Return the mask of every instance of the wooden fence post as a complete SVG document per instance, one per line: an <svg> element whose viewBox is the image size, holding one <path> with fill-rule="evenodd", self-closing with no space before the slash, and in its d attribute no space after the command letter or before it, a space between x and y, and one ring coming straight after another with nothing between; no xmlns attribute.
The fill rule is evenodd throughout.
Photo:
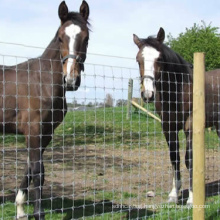
<svg viewBox="0 0 220 220"><path fill-rule="evenodd" d="M126 118L127 120L130 119L131 109L131 104L133 89L133 79L129 79L128 86L128 93L127 108L127 113Z"/></svg>
<svg viewBox="0 0 220 220"><path fill-rule="evenodd" d="M205 150L204 143L205 121L205 61L204 63L205 57L204 53L194 53L194 61L193 84L193 220L201 220L205 219L205 207L204 209L205 201Z"/></svg>

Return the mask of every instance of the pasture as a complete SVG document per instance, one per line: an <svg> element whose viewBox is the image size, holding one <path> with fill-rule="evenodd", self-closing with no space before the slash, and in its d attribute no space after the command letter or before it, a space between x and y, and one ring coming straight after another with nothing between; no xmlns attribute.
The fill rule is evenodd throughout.
<svg viewBox="0 0 220 220"><path fill-rule="evenodd" d="M188 172L184 164L185 141L183 133L179 133L180 139L181 170L183 183L178 205L167 203L167 197L172 185L172 170L169 158L169 151L159 123L140 111L132 110L131 119L126 121L126 106L119 107L101 108L85 111L69 111L61 125L57 128L50 144L45 151L43 159L46 170L44 189L43 202L45 209L45 219L70 219L74 218L97 219L137 219L141 218L156 219L176 219L192 217L192 209L188 209L186 205L189 183ZM1 192L1 200L0 219L12 219L15 215L16 207L14 202L17 188L23 175L23 169L26 163L27 150L24 141L24 137L19 135L1 136L1 158L3 158L0 169L1 180L0 184ZM219 190L219 171L220 161L219 142L215 130L206 130L206 191L207 197L206 204L210 206L206 209L206 219L219 219L219 198L217 194ZM33 212L33 185L28 192L28 197L26 210L28 214ZM153 104L147 104L146 108L154 112ZM154 196L147 194L152 191Z"/></svg>

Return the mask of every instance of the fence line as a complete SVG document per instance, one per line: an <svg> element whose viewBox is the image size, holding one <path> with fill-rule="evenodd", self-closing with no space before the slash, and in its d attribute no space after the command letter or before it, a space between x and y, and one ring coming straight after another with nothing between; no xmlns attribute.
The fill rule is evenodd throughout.
<svg viewBox="0 0 220 220"><path fill-rule="evenodd" d="M43 159L46 169L46 178L44 190L45 194L42 200L46 207L46 216L50 219L74 219L91 217L95 219L99 217L113 219L117 218L138 219L143 218L147 219L164 218L189 219L193 217L183 201L187 198L184 193L188 188L190 180L185 166L181 164L181 170L183 174L183 190L179 205L167 204L167 194L172 185L172 175L167 146L161 127L161 123L143 114L139 110L134 112L129 105L128 111L124 101L133 91L133 96L140 98L140 82L139 71L135 68L112 67L112 65L98 65L90 63L85 63L85 71L82 75L82 84L78 91L69 94L67 98L69 104L83 106L83 110L74 109L67 113L65 120L56 130L51 143L47 148ZM26 155L29 151L24 147L24 139L18 132L14 135L3 133L0 137L0 190L0 198L1 202L0 213L0 219L11 219L16 216L14 198L23 174L23 168L26 163ZM31 188L28 192L27 206L28 212L31 213L33 198ZM127 87L130 78L133 78L133 90ZM156 113L153 104L148 104L147 107L151 112ZM40 82L49 89L57 85ZM10 97L24 98L23 94L11 94ZM180 144L184 146L186 142L180 133ZM184 147L180 147L181 157L184 157ZM218 180L214 175L208 180L214 182ZM95 102L99 101L104 103L98 108ZM9 106L3 111L10 111L14 109ZM212 143L218 145L218 140L211 139ZM24 82L17 82L15 86L24 85ZM106 102L109 93L111 105ZM7 82L1 81L0 85L6 86ZM29 110L17 107L17 110L22 111ZM87 107L90 101L93 102L91 108ZM2 99L7 100L8 95L3 95ZM217 204L219 207L220 201L213 198ZM116 100L121 100L120 104L116 106ZM215 165L217 169L220 163L218 160ZM30 88L38 83L28 84ZM131 113L127 121L127 112ZM215 154L220 155L217 149ZM77 103L73 101L79 101L84 103ZM51 111L57 111L53 107ZM16 120L15 125L20 122ZM113 55L108 58L115 58ZM47 73L43 71L39 74ZM41 95L40 99L45 98ZM212 130L210 135L214 134Z"/></svg>
<svg viewBox="0 0 220 220"><path fill-rule="evenodd" d="M134 59L133 57L119 56L107 54L93 53L87 52L86 54L93 56L96 56L109 58L113 58L122 60L123 59L127 60L134 61ZM48 48L47 47L43 47L39 46L28 45L20 43L6 42L0 41L0 44L5 45L17 46L26 48L35 49L36 49L44 50ZM7 54L0 54L0 56L15 57L25 58L28 59L32 59L32 57L28 57L18 56ZM180 66L184 65L186 64L180 64L169 62L158 61L158 63L161 63L172 64ZM50 47L50 48L47 49L54 50L56 50L57 52L58 49ZM192 67L194 67L190 63L186 65ZM76 52L81 54L84 52L78 51ZM93 63L91 63L94 65L97 65ZM118 66L119 68L121 67L119 66ZM56 60L59 61L61 60ZM99 65L101 64L96 64ZM126 68L128 67L123 67ZM148 61L147 59L146 61ZM135 69L137 69L136 67Z"/></svg>

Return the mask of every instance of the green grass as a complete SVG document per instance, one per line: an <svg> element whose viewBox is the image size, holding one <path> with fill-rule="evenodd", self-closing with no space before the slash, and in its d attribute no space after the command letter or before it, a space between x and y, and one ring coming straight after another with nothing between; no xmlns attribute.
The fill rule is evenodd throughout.
<svg viewBox="0 0 220 220"><path fill-rule="evenodd" d="M185 205L177 205L177 206L174 204L164 204L153 214L152 218L151 216L147 219L152 220L150 219L160 220L164 220L171 219L169 220L182 219L187 219L191 218L192 220L193 209L188 207ZM205 215L205 219L208 220L215 220L220 219L220 201L219 196L215 196L211 197L208 197L206 202Z"/></svg>
<svg viewBox="0 0 220 220"><path fill-rule="evenodd" d="M151 138L163 137L161 134L161 127L160 123L154 120L150 117L143 113L139 111L135 112L131 115L131 120L126 120L126 107L115 107L113 108L103 108L86 111L78 111L68 112L65 118L63 123L56 129L53 139L49 146L54 147L78 145L90 145L98 144L113 145L116 147L120 147L122 144L131 146L135 148L140 144L140 141L144 143L144 144L148 143ZM0 136L0 141L3 146L7 147L13 144L19 147L25 147L25 138L21 135L8 134ZM152 110L153 106L151 104L148 109Z"/></svg>
<svg viewBox="0 0 220 220"><path fill-rule="evenodd" d="M103 108L86 111L78 111L68 112L63 122L56 130L52 141L48 147L54 147L78 145L92 145L96 144L101 145L114 145L114 147L119 147L122 145L134 148L139 146L143 147L147 146L148 148L156 149L162 146L155 146L156 140L166 141L162 133L161 124L144 113L140 111L135 111L133 107L133 113L130 120L126 120L126 107L116 107L114 108ZM0 142L7 147L13 144L19 147L25 147L25 138L21 135L8 134L0 137ZM214 129L205 132L205 140L207 144L207 148L213 149L217 149L218 145L218 138ZM185 146L185 137L183 132L181 131L179 135L180 144ZM153 112L153 105L149 104L147 108ZM162 145L167 149L167 144ZM154 141L154 144L148 144Z"/></svg>
<svg viewBox="0 0 220 220"><path fill-rule="evenodd" d="M5 205L1 207L0 214L0 219L14 219L14 218L16 215L16 208L15 203L10 203L8 202L3 204ZM64 214L54 213L50 211L52 210L48 209L45 209L45 212L49 214L46 214L46 220L49 219L58 220L62 219L63 215ZM27 205L29 206L24 206L25 210L25 213L30 215L31 216L33 212L34 208L33 205ZM34 219L33 217L29 217L29 219Z"/></svg>
<svg viewBox="0 0 220 220"><path fill-rule="evenodd" d="M45 212L46 212L45 219L47 220L51 219L56 220L63 219L65 220L73 218L80 219L88 219L86 220L95 219L97 220L102 219L134 219L148 216L147 219L164 220L171 219L169 220L182 219L192 219L192 215L193 209L189 208L185 205L165 204L157 205L156 209L148 208L132 209L131 211L127 206L118 207L110 202L114 194L110 195L106 194L106 197L109 197L109 200L105 200L94 206L91 201L86 203L82 200L76 201L73 203L73 201L69 200L62 201L61 199L57 199L53 201L53 205L49 202L42 204L46 207ZM205 220L211 220L220 219L220 201L219 196L214 196L207 199L206 205L209 207L205 209ZM0 219L12 219L15 215L15 203L6 203L0 207L3 211L0 211ZM34 206L30 205L25 207L26 213L32 214ZM63 209L64 211L61 210L60 203L64 204ZM75 208L73 213L72 207L74 203ZM50 206L53 210L59 210L51 212ZM35 218L29 217L30 220Z"/></svg>
<svg viewBox="0 0 220 220"><path fill-rule="evenodd" d="M209 208L206 209L205 215L205 219L208 220L215 220L220 219L220 199L219 195L217 196L213 196L208 198L206 204L209 205Z"/></svg>
<svg viewBox="0 0 220 220"><path fill-rule="evenodd" d="M54 137L53 147L64 145L64 146L75 145L114 145L114 147L127 146L134 148L140 147L148 147L148 149L161 149L161 146L167 149L167 144L163 145L159 144L155 146L158 140L165 142L160 123L144 113L140 111L133 111L133 113L130 120L126 120L126 108L116 107L114 108L104 108L87 111L82 111L68 112L65 118L64 123L57 128ZM214 129L210 131L206 130L205 137L206 145L208 149L217 149L218 145L218 137ZM180 131L179 136L180 146L185 149L185 136L183 131ZM148 110L154 111L152 104L148 105Z"/></svg>
<svg viewBox="0 0 220 220"><path fill-rule="evenodd" d="M153 139L159 137L161 138L161 127L160 123L147 116L143 113L139 112L133 113L130 120L126 120L126 108L117 107L115 108L105 108L87 111L81 111L69 112L66 116L64 122L56 131L54 138L56 145L59 145L62 141L66 145L85 145L83 144L91 145L97 144L114 145L115 147L119 147L122 145L128 145L133 147L137 147L142 142L146 145L149 141L149 139ZM65 133L65 139L62 138Z"/></svg>

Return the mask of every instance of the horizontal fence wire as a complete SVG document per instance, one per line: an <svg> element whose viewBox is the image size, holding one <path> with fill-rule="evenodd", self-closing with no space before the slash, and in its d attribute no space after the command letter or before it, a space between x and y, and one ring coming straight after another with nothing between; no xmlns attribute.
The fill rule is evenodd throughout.
<svg viewBox="0 0 220 220"><path fill-rule="evenodd" d="M40 161L44 163L45 173L45 179L41 201L47 219L101 219L170 219L192 219L192 210L186 204L190 182L189 173L184 162L187 142L183 130L175 133L179 135L180 153L180 167L182 187L179 193L178 204L167 203L169 194L173 185L173 173L170 158L170 154L164 134L172 135L170 130L162 130L163 123L161 123L136 107L132 107L129 113L131 118L126 119L127 112L128 82L133 79L133 100L158 117L158 113L155 108L157 104L164 106L168 104L177 107L180 101L182 105L191 106L193 101L190 97L192 90L185 91L185 86L189 87L192 85L189 74L172 72L166 73L170 80L165 83L176 91L174 99L155 101L151 103L143 103L141 96L141 78L135 58L131 58L94 54L87 54L87 60L85 64L85 71L81 73L81 84L77 91L65 93L65 84L58 84L53 76L64 74L51 68L52 64L61 60L44 59L0 54L0 86L1 96L0 119L1 139L0 150L0 202L0 219L9 219L16 218L16 204L15 199L20 187L21 181L25 174L24 169L26 165L32 163L31 155L42 149L44 138L51 140L48 144ZM220 160L219 141L213 124L206 132L206 201L208 216L210 207L212 204L219 211L219 184ZM179 121L177 115L191 114L191 109L178 108L162 110L161 114L176 115L170 120L178 126L185 126L184 121ZM32 182L27 190L27 197L25 203L25 211L31 218L33 211L33 204L36 200L34 194L35 188ZM164 84L163 71L160 79L154 82L160 90L160 94L168 93L171 97L173 92L168 92ZM45 48L0 42L3 46L27 47L33 50ZM215 107L209 118L211 125L218 112ZM38 138L40 146L32 150L32 139ZM49 126L51 130L56 128L54 132L44 133L44 129ZM27 126L26 135L22 134L22 126ZM37 60L39 62L36 69L31 64ZM55 92L57 88L66 95L60 95ZM50 66L49 71L43 67L47 62ZM215 86L216 78L212 78L211 85ZM63 117L62 121L56 116L58 112ZM40 129L39 134L35 133L36 126ZM67 102L67 114L64 102L65 98ZM43 115L51 113L49 117L45 119ZM177 148L170 153L178 154ZM215 211L216 218L219 218L219 212ZM19 78L19 74L24 74L24 78ZM36 74L39 78L31 80ZM46 91L50 91L52 95L48 96ZM39 93L33 93L37 87ZM37 119L31 116L36 113ZM219 91L213 96L219 96ZM179 81L172 80L178 77Z"/></svg>

